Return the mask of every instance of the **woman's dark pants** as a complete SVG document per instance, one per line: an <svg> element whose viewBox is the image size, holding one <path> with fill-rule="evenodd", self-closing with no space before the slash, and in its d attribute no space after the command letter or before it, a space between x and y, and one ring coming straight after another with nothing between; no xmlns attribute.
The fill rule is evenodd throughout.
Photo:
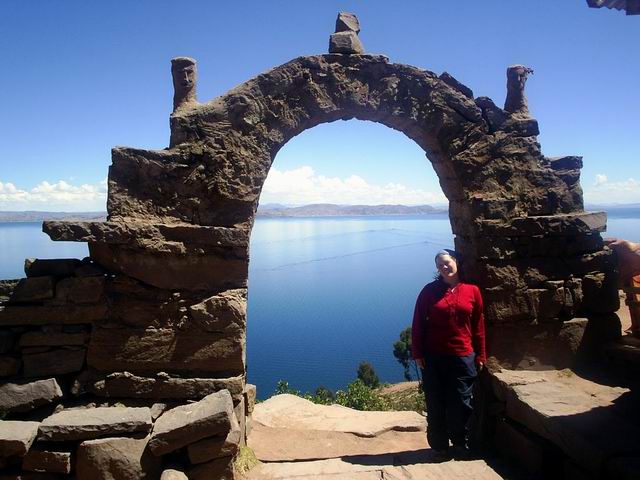
<svg viewBox="0 0 640 480"><path fill-rule="evenodd" d="M437 354L425 354L425 368L422 372L427 414L427 439L431 447L435 449L446 449L449 445L449 439L454 446L465 447L468 435L468 423L472 410L472 391L473 383L477 375L475 364L475 354L462 357Z"/></svg>

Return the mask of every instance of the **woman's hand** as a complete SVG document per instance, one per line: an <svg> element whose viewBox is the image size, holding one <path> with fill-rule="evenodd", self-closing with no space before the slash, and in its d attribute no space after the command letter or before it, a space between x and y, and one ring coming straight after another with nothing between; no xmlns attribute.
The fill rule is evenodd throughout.
<svg viewBox="0 0 640 480"><path fill-rule="evenodd" d="M420 369L424 369L425 367L425 363L424 358L416 358L415 361L418 366Z"/></svg>

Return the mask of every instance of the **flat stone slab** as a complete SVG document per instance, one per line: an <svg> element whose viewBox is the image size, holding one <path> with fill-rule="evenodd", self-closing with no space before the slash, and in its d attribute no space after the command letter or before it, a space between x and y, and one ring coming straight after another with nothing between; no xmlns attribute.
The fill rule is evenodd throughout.
<svg viewBox="0 0 640 480"><path fill-rule="evenodd" d="M313 480L463 480L471 479L478 480L496 480L504 478L498 474L482 460L468 461L450 461L442 463L433 463L431 450L425 450L405 455L389 455L354 457L303 462L262 463L248 473L247 480Z"/></svg>
<svg viewBox="0 0 640 480"><path fill-rule="evenodd" d="M59 375L63 375L69 373L79 372L85 363L86 349L82 347L69 347L67 348L57 348L52 350L39 353L23 353L23 368L25 377L35 377Z"/></svg>
<svg viewBox="0 0 640 480"><path fill-rule="evenodd" d="M428 446L425 432L405 432L389 431L382 433L375 437L361 437L351 433L313 430L296 430L266 427L258 423L254 423L248 439L248 446L252 449L259 460L265 462L280 462L337 458L358 455L378 455L423 450Z"/></svg>
<svg viewBox="0 0 640 480"><path fill-rule="evenodd" d="M10 412L17 411L27 411L32 409L52 402L62 397L63 394L56 380L52 379L40 380L28 383L17 384L9 383L0 386L0 411Z"/></svg>
<svg viewBox="0 0 640 480"><path fill-rule="evenodd" d="M207 395L223 389L228 389L234 399L240 399L243 393L244 375L225 378L176 378L165 376L148 377L138 376L128 372L116 372L94 381L92 380L87 389L96 395L108 397L167 399L183 400L188 399L200 399Z"/></svg>
<svg viewBox="0 0 640 480"><path fill-rule="evenodd" d="M55 346L81 346L85 344L88 337L88 335L84 333L65 333L33 332L29 332L24 334L20 337L19 344L20 347Z"/></svg>
<svg viewBox="0 0 640 480"><path fill-rule="evenodd" d="M369 412L359 411L338 405L325 406L316 404L294 395L284 394L272 397L266 401L256 405L253 414L253 422L268 427L295 430L314 430L350 433L362 437L374 437L388 431L407 431L420 432L425 430L426 426L425 417L415 412Z"/></svg>
<svg viewBox="0 0 640 480"><path fill-rule="evenodd" d="M90 324L96 321L106 319L107 311L106 304L101 303L96 305L84 306L73 306L69 305L61 306L18 306L12 305L0 307L0 326L64 324L66 325L75 324Z"/></svg>
<svg viewBox="0 0 640 480"><path fill-rule="evenodd" d="M517 217L506 223L502 221L490 220L484 220L477 222L480 233L492 236L532 236L536 235L553 236L576 235L606 231L607 212L585 212L544 216Z"/></svg>
<svg viewBox="0 0 640 480"><path fill-rule="evenodd" d="M64 441L93 439L109 435L129 434L135 432L148 432L152 427L152 422L150 409L146 407L101 407L81 409L64 410L47 417L40 425L38 436L38 440Z"/></svg>
<svg viewBox="0 0 640 480"><path fill-rule="evenodd" d="M39 422L19 421L10 421L4 420L0 422L0 458L4 458L12 456L24 456L30 448L38 433Z"/></svg>
<svg viewBox="0 0 640 480"><path fill-rule="evenodd" d="M118 245L135 244L142 239L151 239L161 242L181 242L205 245L224 246L246 246L249 242L248 232L242 229L188 224L156 224L137 222L84 222L44 221L43 230L53 241L69 241L98 242Z"/></svg>
<svg viewBox="0 0 640 480"><path fill-rule="evenodd" d="M634 424L634 420L622 407L627 403L633 402L630 391L625 388L601 385L579 377L568 370L539 372L504 370L494 374L494 390L506 403L506 415L559 447L577 464L594 473L600 472L609 458L627 455L640 451L640 439L637 434L639 425Z"/></svg>
<svg viewBox="0 0 640 480"><path fill-rule="evenodd" d="M225 436L206 438L195 443L190 444L187 448L189 460L192 464L204 463L218 458L234 456L237 452L241 441L242 433L240 426L235 414L231 418L231 428L229 433Z"/></svg>
<svg viewBox="0 0 640 480"><path fill-rule="evenodd" d="M18 303L41 302L53 298L54 292L54 281L53 277L46 276L48 277L42 277L26 278L20 279L11 296L9 301Z"/></svg>
<svg viewBox="0 0 640 480"><path fill-rule="evenodd" d="M233 412L233 402L230 394L226 389L207 396L200 401L174 408L161 415L156 422L149 446L154 455L162 455L178 449L202 439L228 433L231 429Z"/></svg>

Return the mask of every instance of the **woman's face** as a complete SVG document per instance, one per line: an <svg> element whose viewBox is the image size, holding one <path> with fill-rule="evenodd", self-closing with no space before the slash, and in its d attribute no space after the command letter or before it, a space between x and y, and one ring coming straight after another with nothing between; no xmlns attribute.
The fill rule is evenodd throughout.
<svg viewBox="0 0 640 480"><path fill-rule="evenodd" d="M455 259L449 255L439 255L435 261L437 270L443 279L452 279L456 277L458 272L457 264Z"/></svg>

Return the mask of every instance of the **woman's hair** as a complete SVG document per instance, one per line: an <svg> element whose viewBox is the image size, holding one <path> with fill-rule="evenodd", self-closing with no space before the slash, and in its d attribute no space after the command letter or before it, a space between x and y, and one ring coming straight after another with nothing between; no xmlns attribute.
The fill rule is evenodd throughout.
<svg viewBox="0 0 640 480"><path fill-rule="evenodd" d="M459 258L458 260L458 255L456 251L452 249L442 249L436 253L435 258L436 259L440 256L451 256L458 264Z"/></svg>

